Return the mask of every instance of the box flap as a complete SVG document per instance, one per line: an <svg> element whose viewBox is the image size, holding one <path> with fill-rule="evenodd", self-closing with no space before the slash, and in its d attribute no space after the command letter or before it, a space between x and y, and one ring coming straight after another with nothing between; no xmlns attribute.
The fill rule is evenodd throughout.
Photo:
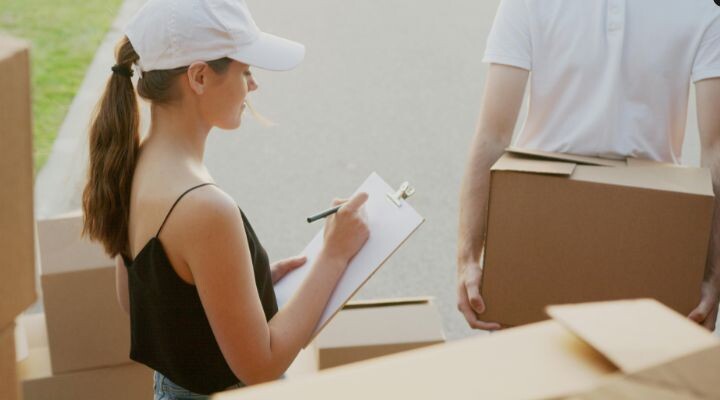
<svg viewBox="0 0 720 400"><path fill-rule="evenodd" d="M338 313L331 323L316 337L314 344L318 349L329 348L369 346L404 343L431 343L444 341L444 334L441 319L435 306L425 298L421 303L397 304L390 306L385 302L381 302L379 306L371 306L367 304L358 308L345 309Z"/></svg>
<svg viewBox="0 0 720 400"><path fill-rule="evenodd" d="M559 322L606 357L624 372L631 373L659 365L698 351L720 345L720 340L698 325L654 300L642 299L637 300L591 303L548 307L547 312L554 320Z"/></svg>
<svg viewBox="0 0 720 400"><path fill-rule="evenodd" d="M706 350L702 350L661 365L651 368L629 376L628 379L644 382L649 382L658 386L673 388L679 391L690 391L695 395L707 399L720 399L720 387L717 383L718 373L720 369L720 346L716 346Z"/></svg>
<svg viewBox="0 0 720 400"><path fill-rule="evenodd" d="M572 175L576 165L575 163L537 159L531 159L519 156L509 153L505 153L491 168L492 171L507 171L522 172L568 176Z"/></svg>
<svg viewBox="0 0 720 400"><path fill-rule="evenodd" d="M506 151L513 154L521 156L542 159L570 162L577 164L580 164L598 166L621 167L627 165L625 160L615 160L603 158L577 155L572 154L549 152L538 150L513 147L508 147Z"/></svg>
<svg viewBox="0 0 720 400"><path fill-rule="evenodd" d="M578 166L572 176L573 180L641 188L655 190L668 191L706 196L713 196L713 191L709 169L677 166L664 166L660 165L650 166L646 165L626 168L597 168L589 166Z"/></svg>
<svg viewBox="0 0 720 400"><path fill-rule="evenodd" d="M706 398L696 396L687 389L679 389L668 387L659 386L652 383L633 380L625 376L608 379L605 383L590 391L565 398L564 400L603 400L607 399L634 400L644 400L648 399L657 400L706 400Z"/></svg>

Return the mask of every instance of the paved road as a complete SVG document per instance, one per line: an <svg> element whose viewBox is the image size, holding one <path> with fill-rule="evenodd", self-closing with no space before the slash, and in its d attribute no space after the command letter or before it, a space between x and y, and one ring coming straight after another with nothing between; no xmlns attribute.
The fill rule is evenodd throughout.
<svg viewBox="0 0 720 400"><path fill-rule="evenodd" d="M475 123L487 67L480 60L498 0L437 2L410 0L379 1L283 0L268 1L248 0L259 26L266 31L296 39L308 45L307 58L299 69L283 73L255 72L261 89L251 96L257 108L279 124L274 128L264 128L248 117L240 131L211 133L206 161L219 184L240 202L273 259L295 255L311 238L319 227L306 224L303 217L328 205L332 197L350 194L374 170L395 186L408 179L418 190L411 202L426 219L424 226L401 248L359 294L359 298L435 295L450 340L472 335L455 308L455 243L457 220L457 197L464 162ZM686 162L697 164L697 140L694 105L690 112ZM59 205L50 198L38 199L41 209L58 211L79 206L78 194L70 192L71 200ZM76 182L83 177L81 172L69 170L65 175Z"/></svg>

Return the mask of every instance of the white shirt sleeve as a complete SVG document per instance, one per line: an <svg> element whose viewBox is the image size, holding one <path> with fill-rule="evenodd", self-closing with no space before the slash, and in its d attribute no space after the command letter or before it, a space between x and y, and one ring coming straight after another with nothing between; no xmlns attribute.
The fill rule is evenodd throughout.
<svg viewBox="0 0 720 400"><path fill-rule="evenodd" d="M530 70L532 66L532 51L530 31L530 17L528 7L524 0L502 0L500 4L487 41L483 62L488 63L504 64Z"/></svg>
<svg viewBox="0 0 720 400"><path fill-rule="evenodd" d="M710 24L706 30L701 41L693 63L692 76L692 81L696 82L704 79L720 77L720 15L718 15Z"/></svg>

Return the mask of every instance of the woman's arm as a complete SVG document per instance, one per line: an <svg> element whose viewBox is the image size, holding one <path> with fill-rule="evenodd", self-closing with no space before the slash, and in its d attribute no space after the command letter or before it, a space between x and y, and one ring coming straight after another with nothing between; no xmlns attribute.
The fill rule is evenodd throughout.
<svg viewBox="0 0 720 400"><path fill-rule="evenodd" d="M122 309L129 314L130 312L129 301L128 282L127 271L122 258L120 255L115 257L116 283L116 294L118 302Z"/></svg>
<svg viewBox="0 0 720 400"><path fill-rule="evenodd" d="M301 289L269 323L265 319L263 308L257 294L251 257L241 215L234 201L218 190L204 192L202 196L191 196L176 210L176 224L181 218L186 229L178 236L183 257L189 266L207 316L224 357L237 377L245 383L252 384L276 379L284 373L303 346L307 344L333 290L349 261L368 238L367 227L359 211L368 196L363 194L353 198L332 218L327 221L325 245Z"/></svg>

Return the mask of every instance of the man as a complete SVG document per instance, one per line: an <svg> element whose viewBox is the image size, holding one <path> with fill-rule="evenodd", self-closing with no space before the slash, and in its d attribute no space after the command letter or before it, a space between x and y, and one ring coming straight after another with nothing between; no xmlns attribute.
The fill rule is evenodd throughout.
<svg viewBox="0 0 720 400"><path fill-rule="evenodd" d="M515 144L519 147L603 157L638 157L673 163L681 163L690 80L696 85L697 116L702 148L702 165L711 170L716 198L712 234L701 301L689 317L709 329L714 329L720 296L720 108L720 8L711 0L502 0L489 36L483 61L490 63L477 129L471 148L461 192L458 250L458 307L472 328L492 330L501 328L497 323L483 321L480 316L486 307L479 291L482 272L481 255L485 237L490 168L510 143L529 76L530 88L528 116Z"/></svg>

